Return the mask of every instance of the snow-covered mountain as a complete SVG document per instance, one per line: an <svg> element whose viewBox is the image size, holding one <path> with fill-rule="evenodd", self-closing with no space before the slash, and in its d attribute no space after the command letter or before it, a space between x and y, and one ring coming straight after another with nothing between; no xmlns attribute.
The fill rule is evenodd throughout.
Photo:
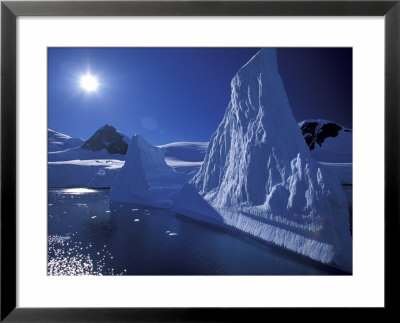
<svg viewBox="0 0 400 323"><path fill-rule="evenodd" d="M84 142L84 140L77 138L71 137L65 134L56 131L50 128L48 128L48 151L51 152L61 151L72 148L81 146Z"/></svg>
<svg viewBox="0 0 400 323"><path fill-rule="evenodd" d="M322 162L351 163L352 161L352 130L344 127L334 122L320 119L316 120L311 119L309 120L305 120L299 123L303 135L310 149L312 158Z"/></svg>
<svg viewBox="0 0 400 323"><path fill-rule="evenodd" d="M324 168L328 169L336 175L342 184L347 185L352 185L352 130L332 121L317 119L308 119L299 123L302 133L310 149L312 157L319 162Z"/></svg>
<svg viewBox="0 0 400 323"><path fill-rule="evenodd" d="M238 71L231 83L232 92L231 99L223 119L208 145L204 162L196 175L184 185L181 177L165 164L163 156L139 137L132 139L125 164L112 187L111 199L153 205L170 208L179 213L204 221L214 222L228 228L232 228L321 262L336 266L350 272L352 271L352 241L350 233L350 221L346 197L338 180L331 172L327 171L311 157L310 151L292 114L284 87L278 71L275 49L263 49Z"/></svg>
<svg viewBox="0 0 400 323"><path fill-rule="evenodd" d="M85 141L79 146L59 151L49 151L48 156L48 160L53 162L56 161L79 160L108 159L121 160L125 160L125 157L129 142L129 137L118 132L113 126L105 125L96 131L89 139Z"/></svg>
<svg viewBox="0 0 400 323"><path fill-rule="evenodd" d="M93 152L97 152L102 150L106 150L110 154L115 154L126 155L128 147L129 141L128 137L119 133L114 127L106 124L101 128L96 131L89 139L85 141L81 148Z"/></svg>
<svg viewBox="0 0 400 323"><path fill-rule="evenodd" d="M114 201L136 203L160 207L170 207L173 202L173 198L180 190L183 185L187 182L188 178L184 173L177 172L166 164L163 149L150 145L139 135L134 135L129 146L127 157L124 165L117 175L112 185L110 192L110 199Z"/></svg>
<svg viewBox="0 0 400 323"><path fill-rule="evenodd" d="M105 125L105 126L96 131L94 135L88 140L75 147L59 151L48 151L48 187L81 187L102 188L111 187L111 184L120 168L123 166L129 141L128 137L120 133L112 126Z"/></svg>

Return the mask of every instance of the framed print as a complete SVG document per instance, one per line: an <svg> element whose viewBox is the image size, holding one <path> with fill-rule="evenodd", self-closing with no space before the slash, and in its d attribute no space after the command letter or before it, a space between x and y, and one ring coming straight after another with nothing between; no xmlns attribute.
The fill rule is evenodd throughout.
<svg viewBox="0 0 400 323"><path fill-rule="evenodd" d="M398 283L393 256L398 238L398 162L399 6L398 1L144 1L42 2L2 1L1 195L1 319L5 321L200 321L231 321L269 311L311 309L375 308L388 310L396 308L392 292Z"/></svg>

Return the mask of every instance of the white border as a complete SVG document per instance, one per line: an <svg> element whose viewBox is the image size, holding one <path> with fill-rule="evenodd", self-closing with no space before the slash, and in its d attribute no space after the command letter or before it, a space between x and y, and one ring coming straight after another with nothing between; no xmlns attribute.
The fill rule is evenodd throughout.
<svg viewBox="0 0 400 323"><path fill-rule="evenodd" d="M253 307L288 306L383 306L384 260L384 192L383 179L384 161L384 18L332 18L243 17L209 18L160 17L122 18L62 18L18 17L18 109L17 113L18 181L18 307L93 307L204 306L249 306ZM46 224L47 212L46 151L47 147L46 86L46 46L144 46L159 47L163 46L274 47L350 46L354 48L354 196L354 275L345 277L224 276L166 277L46 277Z"/></svg>

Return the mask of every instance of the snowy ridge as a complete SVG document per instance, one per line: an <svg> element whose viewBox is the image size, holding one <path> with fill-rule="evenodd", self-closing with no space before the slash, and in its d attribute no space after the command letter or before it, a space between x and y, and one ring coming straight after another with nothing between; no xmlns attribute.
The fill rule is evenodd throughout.
<svg viewBox="0 0 400 323"><path fill-rule="evenodd" d="M168 165L176 170L176 171L186 173L190 178L197 172L201 165L204 159L205 153L209 142L176 142L168 144L159 146L157 146L165 151L165 160Z"/></svg>
<svg viewBox="0 0 400 323"><path fill-rule="evenodd" d="M60 161L50 162L47 164L52 165L68 165L87 166L102 166L108 169L118 169L122 167L124 163L123 161L117 160L70 160L66 161Z"/></svg>
<svg viewBox="0 0 400 323"><path fill-rule="evenodd" d="M76 147L61 151L49 152L48 155L48 161L54 162L58 161L81 160L85 160L108 159L112 159L121 160L121 161L125 160L126 155L118 154L111 154L105 149L99 151L93 152L94 151L89 151L80 147Z"/></svg>
<svg viewBox="0 0 400 323"><path fill-rule="evenodd" d="M48 151L51 152L60 151L75 147L77 147L81 146L84 142L85 141L79 138L74 138L62 133L56 131L50 128L48 128Z"/></svg>
<svg viewBox="0 0 400 323"><path fill-rule="evenodd" d="M157 146L165 151L165 157L171 157L185 161L192 162L202 162L204 158L208 144L208 142L173 142L165 145Z"/></svg>
<svg viewBox="0 0 400 323"><path fill-rule="evenodd" d="M149 205L157 207L167 207L171 205L173 196L176 195L188 179L185 174L177 172L165 163L164 155L164 151L147 143L140 135L134 135L131 140L128 150L127 157L124 165L117 175L112 185L110 193L110 200L122 202L128 202Z"/></svg>

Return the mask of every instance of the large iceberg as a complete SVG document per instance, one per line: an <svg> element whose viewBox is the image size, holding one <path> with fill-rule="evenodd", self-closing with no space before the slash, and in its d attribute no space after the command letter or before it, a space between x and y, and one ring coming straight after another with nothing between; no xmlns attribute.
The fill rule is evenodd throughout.
<svg viewBox="0 0 400 323"><path fill-rule="evenodd" d="M278 70L276 50L268 48L260 51L244 66L240 69L231 82L231 99L222 121L210 141L203 164L191 183L199 193L221 216L225 224L277 245L307 256L315 260L336 266L350 272L352 271L352 242L348 207L346 197L336 176L321 167L310 155L310 151L293 116L284 87ZM180 203L185 205L180 212L190 211L191 207L182 197Z"/></svg>
<svg viewBox="0 0 400 323"><path fill-rule="evenodd" d="M148 143L139 135L133 135L129 145L126 160L124 165L118 173L112 185L110 192L110 199L114 201L135 203L159 207L171 207L174 197L188 180L186 174L178 172L166 164L163 149L153 146Z"/></svg>

